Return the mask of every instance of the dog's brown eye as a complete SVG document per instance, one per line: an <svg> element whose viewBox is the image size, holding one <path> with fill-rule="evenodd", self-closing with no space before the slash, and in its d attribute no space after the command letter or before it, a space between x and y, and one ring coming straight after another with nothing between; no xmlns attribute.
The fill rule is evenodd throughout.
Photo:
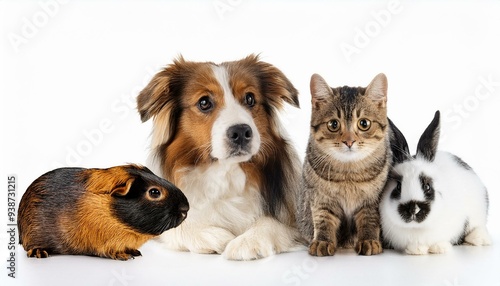
<svg viewBox="0 0 500 286"><path fill-rule="evenodd" d="M213 105L212 101L209 96L204 96L200 98L198 102L198 107L202 112L206 112L210 111L213 107Z"/></svg>
<svg viewBox="0 0 500 286"><path fill-rule="evenodd" d="M337 132L340 128L340 123L339 121L334 119L335 120L329 120L331 121L327 122L327 127L330 132Z"/></svg>
<svg viewBox="0 0 500 286"><path fill-rule="evenodd" d="M251 92L247 92L245 96L245 102L249 107L253 107L255 104L255 98L253 93Z"/></svg>
<svg viewBox="0 0 500 286"><path fill-rule="evenodd" d="M156 188L151 188L151 190L150 188L148 192L150 197L150 198L154 199L158 199L161 195L161 191Z"/></svg>
<svg viewBox="0 0 500 286"><path fill-rule="evenodd" d="M358 128L362 131L366 131L370 129L371 125L371 121L367 119L360 119L358 122Z"/></svg>

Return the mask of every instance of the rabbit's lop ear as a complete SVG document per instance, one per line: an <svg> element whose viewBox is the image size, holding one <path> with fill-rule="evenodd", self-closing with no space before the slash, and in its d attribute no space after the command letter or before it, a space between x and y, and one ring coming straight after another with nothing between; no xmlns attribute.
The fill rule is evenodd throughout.
<svg viewBox="0 0 500 286"><path fill-rule="evenodd" d="M390 142L391 148L393 155L393 163L401 163L411 158L411 156L407 142L403 134L389 118L388 119L389 123L392 133L390 138Z"/></svg>
<svg viewBox="0 0 500 286"><path fill-rule="evenodd" d="M438 109L435 114L434 118L421 136L417 146L417 151L416 156L421 157L431 162L434 160L438 145L440 130L440 113Z"/></svg>

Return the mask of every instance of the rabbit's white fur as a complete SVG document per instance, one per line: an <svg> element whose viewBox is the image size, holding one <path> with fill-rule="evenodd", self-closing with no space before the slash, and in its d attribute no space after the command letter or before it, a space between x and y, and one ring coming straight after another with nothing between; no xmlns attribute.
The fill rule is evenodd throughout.
<svg viewBox="0 0 500 286"><path fill-rule="evenodd" d="M398 164L393 168L393 172L402 176L401 195L401 200L390 199L390 194L396 186L396 181L390 180L385 188L380 206L381 218L384 239L396 249L403 250L409 254L444 253L465 234L465 242L474 245L488 245L491 241L486 229L487 209L487 202L486 189L478 177L471 169L467 169L458 163L455 156L447 152L438 151L433 162L417 157L416 159ZM414 221L407 223L402 220L398 212L398 205L412 200L425 201L424 195L418 178L421 173L433 179L433 186L435 190L435 198L431 205L431 209L427 217L420 224Z"/></svg>
<svg viewBox="0 0 500 286"><path fill-rule="evenodd" d="M489 245L491 240L486 227L488 208L488 199L487 190L475 172L464 162L458 157L450 153L442 151L437 151L439 136L439 124L440 114L438 110L433 120L422 135L418 144L416 156L410 157L405 137L396 129L396 141L391 143L396 163L394 165L382 195L380 205L381 225L384 242L396 249L411 254L444 253L451 249L452 245L464 242L473 245ZM424 184L429 184L433 190L425 195L423 188ZM399 183L400 189L396 189Z"/></svg>

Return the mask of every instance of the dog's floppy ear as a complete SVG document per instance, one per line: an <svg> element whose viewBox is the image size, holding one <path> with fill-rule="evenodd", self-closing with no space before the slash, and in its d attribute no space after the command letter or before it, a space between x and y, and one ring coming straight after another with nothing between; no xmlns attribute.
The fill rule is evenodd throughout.
<svg viewBox="0 0 500 286"><path fill-rule="evenodd" d="M282 100L296 107L299 107L298 92L286 76L276 67L268 63L259 60L258 55L251 54L244 59L242 61L254 66L259 70L256 71L261 83L262 94L267 97L271 102L271 104L277 108L281 108L283 105Z"/></svg>
<svg viewBox="0 0 500 286"><path fill-rule="evenodd" d="M157 115L163 107L173 100L174 93L176 92L175 78L179 74L179 70L185 61L181 55L179 58L173 61L175 62L156 74L145 88L142 90L137 98L137 109L140 114L142 122L145 122L152 117Z"/></svg>

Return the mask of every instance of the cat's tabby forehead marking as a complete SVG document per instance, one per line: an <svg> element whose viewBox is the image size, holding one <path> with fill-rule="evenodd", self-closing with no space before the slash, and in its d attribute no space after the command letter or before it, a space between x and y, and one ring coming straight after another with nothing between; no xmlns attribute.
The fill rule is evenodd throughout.
<svg viewBox="0 0 500 286"><path fill-rule="evenodd" d="M365 90L361 88L355 87L344 86L333 89L334 94L338 95L339 99L340 106L343 107L344 115L348 121L352 118L353 109L355 108L357 100L358 100L358 96L363 95Z"/></svg>

